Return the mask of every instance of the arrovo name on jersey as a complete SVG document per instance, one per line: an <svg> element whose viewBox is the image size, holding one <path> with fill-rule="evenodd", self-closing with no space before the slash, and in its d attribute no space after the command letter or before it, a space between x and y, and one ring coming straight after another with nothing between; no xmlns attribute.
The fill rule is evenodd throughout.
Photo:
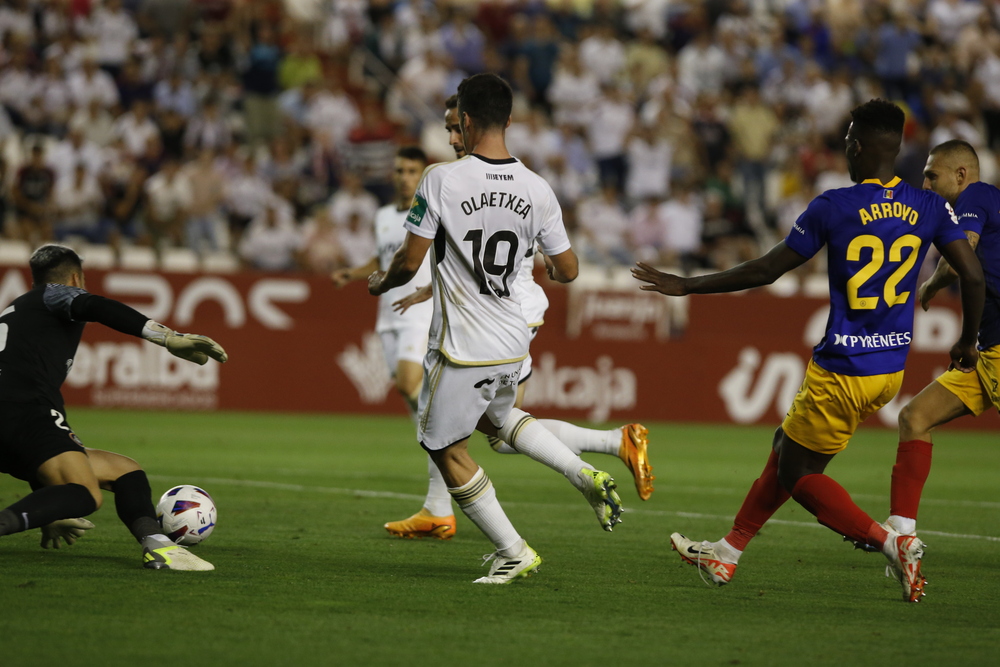
<svg viewBox="0 0 1000 667"><path fill-rule="evenodd" d="M526 219L532 206L521 197L502 192L483 192L478 198L474 196L462 202L461 207L465 215L470 215L486 207L506 208Z"/></svg>

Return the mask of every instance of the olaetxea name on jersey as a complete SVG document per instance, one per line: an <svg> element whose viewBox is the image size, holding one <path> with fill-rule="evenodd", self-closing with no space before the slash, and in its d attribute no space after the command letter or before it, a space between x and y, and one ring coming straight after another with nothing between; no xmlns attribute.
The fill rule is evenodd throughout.
<svg viewBox="0 0 1000 667"><path fill-rule="evenodd" d="M468 216L487 207L506 208L526 219L532 206L521 197L503 192L482 192L477 200L474 196L465 201L461 202L462 211Z"/></svg>

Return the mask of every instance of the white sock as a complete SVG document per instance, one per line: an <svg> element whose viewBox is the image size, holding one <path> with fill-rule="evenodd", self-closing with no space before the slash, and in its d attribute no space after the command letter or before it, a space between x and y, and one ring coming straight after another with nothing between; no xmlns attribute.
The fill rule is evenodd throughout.
<svg viewBox="0 0 1000 667"><path fill-rule="evenodd" d="M537 422L552 433L568 448L578 455L584 452L608 454L618 456L621 444L622 428L613 429L609 431L583 428L564 421L545 419Z"/></svg>
<svg viewBox="0 0 1000 667"><path fill-rule="evenodd" d="M516 557L522 550L525 543L514 528L497 500L496 493L489 478L480 467L468 483L458 488L448 488L449 492L465 515L483 532L503 557Z"/></svg>
<svg viewBox="0 0 1000 667"><path fill-rule="evenodd" d="M734 564L738 563L739 559L743 552L730 545L725 538L723 538L714 544L715 552L721 561Z"/></svg>
<svg viewBox="0 0 1000 667"><path fill-rule="evenodd" d="M561 473L579 489L581 482L578 474L582 468L595 469L591 465L585 462L529 414L515 407L499 433L499 437L519 452Z"/></svg>
<svg viewBox="0 0 1000 667"><path fill-rule="evenodd" d="M451 496L448 488L439 469L432 459L428 455L428 468L429 480L427 493L423 507L432 515L438 517L446 517L453 514L451 502Z"/></svg>
<svg viewBox="0 0 1000 667"><path fill-rule="evenodd" d="M487 436L487 440L492 449L498 453L505 454L516 454L519 452L495 436Z"/></svg>
<svg viewBox="0 0 1000 667"><path fill-rule="evenodd" d="M890 515L886 523L894 530L903 535L916 535L916 520L914 519L896 515Z"/></svg>

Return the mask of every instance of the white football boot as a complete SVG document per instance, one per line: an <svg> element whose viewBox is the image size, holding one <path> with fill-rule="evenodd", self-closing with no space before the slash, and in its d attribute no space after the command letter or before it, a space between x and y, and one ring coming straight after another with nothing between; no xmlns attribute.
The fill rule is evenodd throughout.
<svg viewBox="0 0 1000 667"><path fill-rule="evenodd" d="M536 572L543 559L525 541L524 547L516 557L505 557L496 552L483 557L484 565L491 560L493 561L488 575L477 579L472 583L483 584L508 584L517 579L527 577Z"/></svg>
<svg viewBox="0 0 1000 667"><path fill-rule="evenodd" d="M186 549L170 541L164 541L153 536L149 536L142 541L143 551L143 566L148 569L165 569L181 571L211 571L215 569L214 565L196 556Z"/></svg>

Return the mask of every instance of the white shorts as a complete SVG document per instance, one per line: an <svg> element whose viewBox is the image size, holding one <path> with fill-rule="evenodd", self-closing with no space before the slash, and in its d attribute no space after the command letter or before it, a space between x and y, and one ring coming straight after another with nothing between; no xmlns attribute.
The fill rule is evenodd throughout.
<svg viewBox="0 0 1000 667"><path fill-rule="evenodd" d="M484 414L498 429L505 423L515 403L521 361L494 366L461 366L450 364L438 350L429 350L424 360L424 376L418 404L418 441L428 451L442 450L471 436Z"/></svg>
<svg viewBox="0 0 1000 667"><path fill-rule="evenodd" d="M408 328L403 328L384 331L379 333L383 350L383 355L389 371L390 376L395 377L399 361L409 361L417 364L421 364L427 352L428 336L428 329Z"/></svg>

